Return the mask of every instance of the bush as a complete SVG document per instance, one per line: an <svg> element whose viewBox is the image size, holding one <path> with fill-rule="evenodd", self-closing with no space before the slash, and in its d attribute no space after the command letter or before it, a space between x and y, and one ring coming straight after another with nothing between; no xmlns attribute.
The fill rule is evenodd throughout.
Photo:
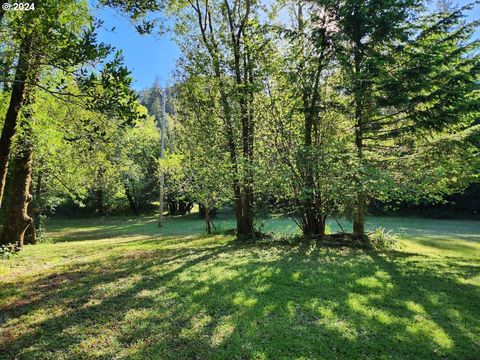
<svg viewBox="0 0 480 360"><path fill-rule="evenodd" d="M368 234L368 241L370 246L375 249L379 250L383 250L392 248L397 245L399 240L398 235L394 234L392 230L386 231L384 227L379 227L372 232Z"/></svg>

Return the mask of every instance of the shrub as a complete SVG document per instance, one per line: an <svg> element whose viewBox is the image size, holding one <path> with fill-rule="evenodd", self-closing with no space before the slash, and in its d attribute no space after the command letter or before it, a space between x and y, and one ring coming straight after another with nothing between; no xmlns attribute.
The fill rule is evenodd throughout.
<svg viewBox="0 0 480 360"><path fill-rule="evenodd" d="M368 234L368 241L370 246L375 249L380 250L389 249L395 247L398 243L399 239L397 235L391 230L386 231L384 227L379 227L372 232Z"/></svg>
<svg viewBox="0 0 480 360"><path fill-rule="evenodd" d="M0 259L4 260L8 259L12 256L16 254L20 249L19 248L16 244L10 243L11 244L1 245L0 246Z"/></svg>

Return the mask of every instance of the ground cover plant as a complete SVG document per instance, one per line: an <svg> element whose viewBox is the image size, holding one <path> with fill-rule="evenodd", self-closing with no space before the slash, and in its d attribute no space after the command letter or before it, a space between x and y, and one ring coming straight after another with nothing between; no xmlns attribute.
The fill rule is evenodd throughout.
<svg viewBox="0 0 480 360"><path fill-rule="evenodd" d="M114 218L53 220L49 223L51 243L26 247L20 254L0 263L1 294L0 358L9 359L134 358L197 359L254 358L258 359L381 358L428 358L475 359L479 352L480 330L478 300L480 293L480 250L478 222L454 221L445 224L435 220L395 218L375 218L368 222L373 228L379 224L395 224L403 233L398 249L381 252L343 247L323 247L316 242L304 242L294 245L278 244L244 245L225 235L200 235L204 225L200 219L179 217L167 221L160 235L153 216L134 219ZM284 218L266 221L266 226L287 232L293 222ZM225 225L234 224L234 219L225 217Z"/></svg>

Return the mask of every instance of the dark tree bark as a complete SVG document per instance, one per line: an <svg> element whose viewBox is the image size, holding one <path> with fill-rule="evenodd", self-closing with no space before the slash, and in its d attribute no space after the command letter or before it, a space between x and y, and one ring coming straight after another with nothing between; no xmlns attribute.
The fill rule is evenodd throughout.
<svg viewBox="0 0 480 360"><path fill-rule="evenodd" d="M206 232L207 234L211 234L211 223L210 210L209 208L205 208L205 216L206 228Z"/></svg>
<svg viewBox="0 0 480 360"><path fill-rule="evenodd" d="M253 172L254 158L254 136L255 128L254 105L254 95L251 89L254 83L253 65L253 61L250 55L250 50L248 46L245 47L243 66L244 70L244 81L247 85L244 91L245 103L245 109L242 118L245 123L243 127L243 131L244 137L243 154L247 164L246 168L244 171L244 186L245 200L243 205L244 227L244 237L250 239L255 236L254 219L254 176Z"/></svg>
<svg viewBox="0 0 480 360"><path fill-rule="evenodd" d="M180 215L184 215L190 212L193 207L193 203L188 201L183 200L179 200L178 203L178 214Z"/></svg>
<svg viewBox="0 0 480 360"><path fill-rule="evenodd" d="M105 183L104 179L105 175L105 170L103 166L100 166L98 170L97 169L96 184L95 183L96 187L94 194L95 198L95 205L96 211L98 215L105 215L104 198Z"/></svg>
<svg viewBox="0 0 480 360"><path fill-rule="evenodd" d="M237 30L234 18L234 13L227 1L224 2L229 26L234 63L235 82L240 90L239 96L240 119L242 135L242 155L245 165L240 193L240 203L235 202L236 210L236 215L240 216L241 227L238 226L238 216L237 218L237 238L241 240L247 240L255 237L254 222L254 213L253 209L254 203L253 165L254 155L254 147L253 136L254 132L253 99L252 89L253 81L253 67L252 60L249 54L248 45L241 46L241 37L245 35L244 31L252 3L247 0L246 3L245 16ZM242 210L237 209L238 205Z"/></svg>
<svg viewBox="0 0 480 360"><path fill-rule="evenodd" d="M173 216L177 215L181 215L181 216L185 215L191 211L193 207L193 202L184 200L179 200L171 199L173 200L168 200L167 204L169 212L169 215Z"/></svg>
<svg viewBox="0 0 480 360"><path fill-rule="evenodd" d="M234 204L237 229L237 238L242 240L254 237L253 220L253 178L248 174L241 175L239 169L239 157L235 141L233 121L235 115L230 104L231 99L227 93L220 61L218 44L214 34L212 19L209 6L207 1L205 8L200 7L197 3L191 3L192 7L196 13L202 38L211 58L213 68L219 85L220 103L222 108L225 127L226 138L232 164ZM251 88L247 84L249 79L242 80L241 53L241 38L244 34L252 4L249 0L245 4L245 14L240 24L236 24L234 19L235 11L231 9L228 1L223 1L230 30L230 40L233 52L235 80L242 88ZM240 113L240 123L242 130L242 155L248 163L253 158L253 125L247 115L248 99L245 95L246 91L241 89L239 96Z"/></svg>
<svg viewBox="0 0 480 360"><path fill-rule="evenodd" d="M236 221L236 233L238 238L243 237L244 233L243 207L242 202L242 193L239 178L238 161L236 144L235 143L232 122L232 112L228 98L221 76L220 66L218 58L214 58L214 63L215 75L219 82L220 100L225 118L225 126L227 141L233 173L234 174L232 183L234 198L234 205Z"/></svg>
<svg viewBox="0 0 480 360"><path fill-rule="evenodd" d="M201 219L205 219L206 215L206 209L204 205L200 204L199 205L199 218ZM217 212L217 208L216 207L212 207L214 208L209 209L209 214L210 218L212 218L216 217Z"/></svg>
<svg viewBox="0 0 480 360"><path fill-rule="evenodd" d="M167 202L168 212L168 213L170 216L174 216L177 214L178 210L178 201L169 199Z"/></svg>
<svg viewBox="0 0 480 360"><path fill-rule="evenodd" d="M315 184L315 176L313 168L313 156L312 158L313 143L312 139L314 122L316 121L313 108L309 101L308 102L308 92L304 94L305 112L305 132L304 141L305 151L303 160L305 181L304 185L307 191L303 205L302 230L304 235L308 237L313 236L325 236L325 223L326 217L322 212L319 190Z"/></svg>
<svg viewBox="0 0 480 360"><path fill-rule="evenodd" d="M5 189L6 178L8 170L8 166L11 147L17 124L18 117L25 100L25 88L27 79L29 74L29 70L31 39L28 37L23 40L20 46L18 63L16 69L15 81L13 82L9 106L7 110L0 140L0 207L2 202Z"/></svg>
<svg viewBox="0 0 480 360"><path fill-rule="evenodd" d="M318 106L321 99L319 90L321 73L324 67L324 55L328 46L325 38L323 38L322 51L315 63L315 71L310 74L305 67L305 65L301 65L301 74L309 79L301 90L304 124L303 154L300 165L301 170L301 187L306 190L305 197L300 206L302 212L301 219L301 226L303 234L308 237L324 236L326 216L322 207L322 198L321 189L317 186L318 176L315 172L314 165L317 160L314 156L314 151L319 143L319 133L318 129L320 120ZM305 30L305 23L303 15L303 7L300 2L298 9L298 30L302 37ZM302 53L304 44L302 39Z"/></svg>
<svg viewBox="0 0 480 360"><path fill-rule="evenodd" d="M9 200L6 213L5 223L0 234L0 244L14 243L20 248L24 245L25 233L30 228L28 239L28 243L36 243L36 232L34 219L29 215L33 210L29 206L32 199L31 191L32 186L33 144L31 123L33 119L33 114L31 106L35 103L35 99L36 93L33 87L39 78L39 72L34 70L31 65L26 68L25 80L21 94L22 100L21 104L23 112L23 122L15 126L21 126L21 131L17 142L14 167L9 187ZM20 108L18 108L16 114L15 123L17 120ZM27 81L30 85L28 90L25 85ZM20 50L21 57L26 55ZM22 61L23 60L19 59L19 68ZM24 61L30 61L33 59L28 59Z"/></svg>
<svg viewBox="0 0 480 360"><path fill-rule="evenodd" d="M28 206L32 198L30 191L30 187L32 179L32 169L33 147L28 138L24 141L19 142L21 145L15 158L15 162L10 185L10 196L6 214L6 218L4 226L0 235L0 244L14 243L21 247L23 246L25 232L29 226L34 226L32 219L28 214ZM25 138L29 135L24 134ZM27 133L28 129L23 131Z"/></svg>
<svg viewBox="0 0 480 360"><path fill-rule="evenodd" d="M366 200L365 195L362 189L361 178L362 174L358 172L356 187L357 187L356 194L355 205L353 217L353 236L360 238L365 238L365 220ZM362 116L358 115L356 130L356 139L355 143L357 148L357 152L358 160L360 167L359 171L362 172L361 167L363 163L363 135L361 117ZM357 115L361 112L357 111Z"/></svg>

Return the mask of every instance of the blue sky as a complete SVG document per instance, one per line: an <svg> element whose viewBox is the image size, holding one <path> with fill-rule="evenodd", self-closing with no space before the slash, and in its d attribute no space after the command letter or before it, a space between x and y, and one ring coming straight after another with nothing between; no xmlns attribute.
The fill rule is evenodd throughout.
<svg viewBox="0 0 480 360"><path fill-rule="evenodd" d="M130 70L134 79L134 88L138 90L149 86L158 78L162 84L169 83L177 60L180 54L178 47L172 39L172 34L167 34L161 37L150 35L139 35L133 26L128 20L109 9L105 9L96 15L104 21L104 26L99 32L99 40L110 44L123 51L123 55L127 66ZM470 19L480 19L480 8L476 7L471 13ZM462 6L471 0L459 0L455 2ZM109 31L114 27L115 31Z"/></svg>
<svg viewBox="0 0 480 360"><path fill-rule="evenodd" d="M149 86L158 78L162 84L168 84L180 53L180 51L172 38L171 34L167 34L161 37L157 35L141 35L137 33L134 27L129 20L114 11L110 9L104 9L94 14L105 22L99 32L99 40L112 45L117 49L122 51L125 62L132 74L134 80L133 87L138 90L142 89ZM110 30L115 27L113 31Z"/></svg>

